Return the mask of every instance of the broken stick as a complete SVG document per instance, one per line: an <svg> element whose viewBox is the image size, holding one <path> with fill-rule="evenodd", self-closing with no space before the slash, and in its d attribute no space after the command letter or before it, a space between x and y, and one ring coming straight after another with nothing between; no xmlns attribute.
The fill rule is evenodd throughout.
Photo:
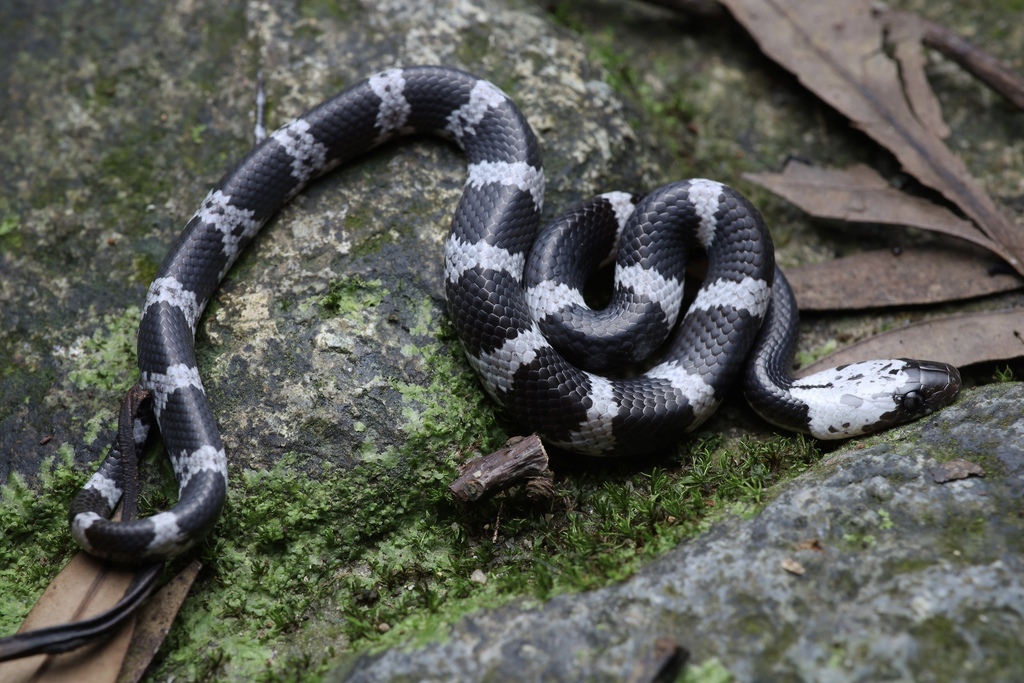
<svg viewBox="0 0 1024 683"><path fill-rule="evenodd" d="M455 498L464 503L474 502L500 491L519 484L525 484L526 496L532 500L548 500L554 495L553 474L548 468L548 457L539 437L535 434L526 437L514 437L508 440L504 447L486 456L472 460L463 467L461 475L448 487Z"/></svg>

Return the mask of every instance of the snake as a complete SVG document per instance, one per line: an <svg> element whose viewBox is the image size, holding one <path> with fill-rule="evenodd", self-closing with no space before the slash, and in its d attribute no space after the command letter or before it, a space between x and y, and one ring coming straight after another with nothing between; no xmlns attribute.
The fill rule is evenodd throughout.
<svg viewBox="0 0 1024 683"><path fill-rule="evenodd" d="M195 336L203 311L240 253L267 221L314 179L401 135L429 134L454 143L467 159L467 176L444 247L444 295L448 314L468 360L489 396L512 421L538 433L547 443L583 454L627 456L671 447L705 421L737 384L754 410L771 424L824 439L848 438L930 414L952 400L962 384L956 367L940 362L893 359L850 364L796 380L790 371L798 333L797 303L775 260L771 237L761 214L742 194L719 182L698 178L671 183L644 195L609 191L567 212L541 229L545 183L536 134L510 97L492 83L452 67L418 66L385 70L339 93L265 137L207 196L174 243L149 287L138 332L139 383L152 395L152 421L136 420L135 439L143 443L155 422L178 483L179 499L170 509L128 522L108 520L125 487L118 453L110 452L72 502L69 518L73 537L86 552L118 562L154 562L184 553L210 532L224 508L228 484L227 455L196 364ZM693 301L683 310L686 259L697 250L707 254L707 274ZM615 282L607 306L590 307L585 289L595 270L613 268Z"/></svg>

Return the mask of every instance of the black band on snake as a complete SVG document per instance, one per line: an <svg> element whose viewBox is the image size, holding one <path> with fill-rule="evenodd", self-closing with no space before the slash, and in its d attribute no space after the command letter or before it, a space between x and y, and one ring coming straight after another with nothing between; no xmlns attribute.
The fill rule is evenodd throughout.
<svg viewBox="0 0 1024 683"><path fill-rule="evenodd" d="M494 85L461 71L436 66L386 70L349 89L279 129L255 149L209 194L166 257L148 294L137 339L142 386L153 393L153 412L179 483L179 502L172 510L123 524L106 520L122 492L118 463L108 458L72 504L71 521L74 538L86 551L121 562L151 562L181 553L209 533L221 513L227 490L227 457L195 363L194 336L202 312L239 253L270 218L313 179L396 136L414 132L435 134L458 144L468 159L468 177L445 245L444 266L446 307L470 362L487 391L511 418L555 445L591 455L639 453L671 445L708 418L738 379L754 409L772 424L824 438L841 438L879 429L929 413L953 399L961 384L956 369L942 363L890 359L846 366L794 381L790 372L797 327L793 295L775 264L771 240L760 214L739 193L714 181L695 179L668 185L641 197L620 193L604 194L554 222L534 244L543 208L544 174L534 133L512 101ZM595 313L587 308L579 289L591 270L603 263L616 239L615 292L611 305ZM685 256L694 245L708 252L709 276L679 323ZM615 380L598 373L618 362L634 363L655 349L661 360L648 370ZM145 440L145 426L140 423L136 438Z"/></svg>

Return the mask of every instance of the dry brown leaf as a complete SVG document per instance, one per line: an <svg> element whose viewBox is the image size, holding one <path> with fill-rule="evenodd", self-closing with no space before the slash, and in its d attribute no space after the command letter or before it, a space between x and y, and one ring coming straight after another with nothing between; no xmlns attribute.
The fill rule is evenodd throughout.
<svg viewBox="0 0 1024 683"><path fill-rule="evenodd" d="M85 619L111 608L121 599L136 573L132 570L118 570L80 551L72 559L49 585L24 622L19 632ZM111 637L64 654L54 655L39 655L0 663L0 681L7 683L47 683L88 681L92 683L114 683L131 640L135 621L133 616Z"/></svg>
<svg viewBox="0 0 1024 683"><path fill-rule="evenodd" d="M917 27L913 34L919 34L923 45L936 50L959 65L1018 108L1024 110L1024 80L1006 63L999 60L939 23L925 19L917 14L910 18ZM724 10L715 0L646 0L652 4L677 10L706 19L719 20ZM897 22L904 21L899 10L887 10L880 7L881 3L876 3L876 14L891 27Z"/></svg>
<svg viewBox="0 0 1024 683"><path fill-rule="evenodd" d="M1007 268L1000 260L979 250L964 250L925 247L900 250L898 254L891 249L867 251L825 262L784 270L802 311L847 310L929 304L960 300L1009 291L1024 287L1024 280L1014 273L998 272Z"/></svg>
<svg viewBox="0 0 1024 683"><path fill-rule="evenodd" d="M966 478L972 476L984 476L984 469L977 464L960 458L956 458L930 468L930 472L935 483L945 483Z"/></svg>
<svg viewBox="0 0 1024 683"><path fill-rule="evenodd" d="M135 616L137 624L130 646L126 654L117 683L135 683L140 680L162 644L202 565L194 560L165 586L148 600Z"/></svg>
<svg viewBox="0 0 1024 683"><path fill-rule="evenodd" d="M929 84L925 72L925 61L922 43L926 32L926 26L917 15L909 13L890 13L885 15L884 20L888 28L888 40L893 46L893 53L899 65L900 76L910 105L918 120L936 137L943 139L949 136L951 131L942 116L940 104Z"/></svg>
<svg viewBox="0 0 1024 683"><path fill-rule="evenodd" d="M922 41L924 45L940 52L946 57L959 65L1019 109L1024 110L1024 79L1012 69L1010 65L997 59L942 25L915 15L915 20L924 26ZM896 10L884 10L879 13L884 21L891 22L892 16L902 14Z"/></svg>
<svg viewBox="0 0 1024 683"><path fill-rule="evenodd" d="M825 549L820 539L816 538L800 541L794 547L794 549L799 551L806 550L817 552L824 552Z"/></svg>
<svg viewBox="0 0 1024 683"><path fill-rule="evenodd" d="M795 74L805 86L897 157L905 170L923 184L938 191L970 217L987 236L1004 246L1008 264L1024 275L1024 235L1012 226L977 181L971 177L962 161L917 119L908 103L896 64L887 55L883 45L884 21L872 12L873 0L843 0L839 2L792 0L721 0L770 58Z"/></svg>
<svg viewBox="0 0 1024 683"><path fill-rule="evenodd" d="M134 683L140 680L165 638L202 565L194 561L146 602L138 612L130 615L112 635L63 654L31 656L0 663L0 681L7 683L45 683L59 681L76 681ZM136 569L120 569L80 551L51 582L19 629L19 633L86 620L117 605L136 576Z"/></svg>
<svg viewBox="0 0 1024 683"><path fill-rule="evenodd" d="M794 373L801 377L836 366L876 358L915 358L946 362L961 368L976 363L1011 359L1024 356L1024 315L1020 309L964 314L916 323L862 340L838 351Z"/></svg>
<svg viewBox="0 0 1024 683"><path fill-rule="evenodd" d="M988 250L1008 262L1014 257L1004 247L981 234L971 223L958 217L946 208L924 199L908 195L894 188L872 168L863 164L856 164L844 169L819 168L794 160L787 163L782 173L745 173L744 178L761 185L815 216L854 222L867 222L921 228L967 240Z"/></svg>
<svg viewBox="0 0 1024 683"><path fill-rule="evenodd" d="M781 567L786 571L797 576L803 576L806 572L805 567L798 561L790 557L782 558Z"/></svg>

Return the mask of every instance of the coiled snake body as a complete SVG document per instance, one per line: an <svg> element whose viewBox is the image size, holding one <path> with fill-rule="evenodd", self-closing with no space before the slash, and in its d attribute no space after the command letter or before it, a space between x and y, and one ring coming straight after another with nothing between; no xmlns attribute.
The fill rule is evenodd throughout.
<svg viewBox="0 0 1024 683"><path fill-rule="evenodd" d="M72 532L80 545L93 554L128 562L152 561L179 554L204 536L218 520L228 488L226 454L196 366L193 337L204 308L240 252L265 223L312 179L393 137L414 131L436 134L455 142L468 158L468 178L445 245L444 273L447 307L468 358L488 392L512 418L557 445L590 454L642 452L664 447L705 421L740 374L749 401L767 421L825 439L851 436L926 414L949 401L960 387L956 369L941 363L889 359L839 368L797 381L789 373L796 333L796 310L790 290L775 265L770 236L758 212L734 189L700 178L667 185L642 198L617 192L601 196L555 221L533 246L543 207L544 177L534 133L510 99L493 85L464 72L435 66L384 71L345 91L279 129L255 149L210 193L168 254L149 290L137 341L142 385L153 393L153 411L179 483L179 503L171 510L124 524L106 520L122 492L119 461L112 453L71 505ZM579 292L584 278L607 257L610 242L618 239L615 294L608 308L591 313ZM708 253L708 277L681 323L682 275L687 251L696 244ZM637 363L640 356L660 347L660 363L640 374L613 380L598 372L617 362Z"/></svg>

